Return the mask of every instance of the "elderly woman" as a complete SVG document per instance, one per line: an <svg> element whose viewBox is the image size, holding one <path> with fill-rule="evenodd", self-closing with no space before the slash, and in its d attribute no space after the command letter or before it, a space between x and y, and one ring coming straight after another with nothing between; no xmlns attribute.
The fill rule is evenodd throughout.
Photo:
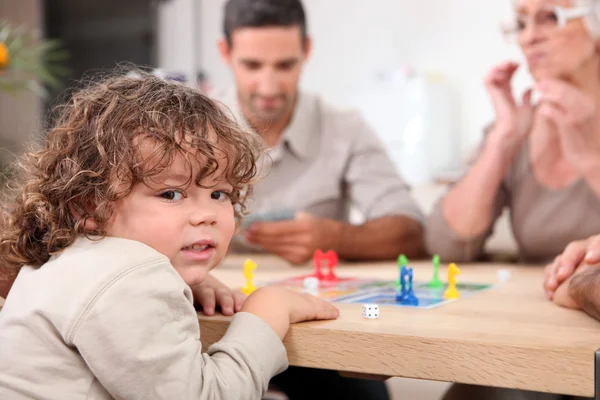
<svg viewBox="0 0 600 400"><path fill-rule="evenodd" d="M520 65L509 61L492 68L485 78L485 85L495 108L495 121L486 134L477 158L463 179L451 188L437 204L426 222L426 244L430 252L450 261L471 261L480 257L495 222L505 207L509 207L512 229L518 246L520 261L546 263L563 251L568 243L600 232L600 119L597 107L600 95L600 1L515 0L515 26L505 32L519 43L536 84L524 94L521 102L516 101L511 92L511 78ZM532 91L540 95L537 104L532 104Z"/></svg>
<svg viewBox="0 0 600 400"><path fill-rule="evenodd" d="M600 99L600 0L577 1L557 0L514 0L514 26L506 31L518 44L525 55L528 69L535 81L534 87L526 92L518 103L511 93L511 78L520 65L509 61L492 68L485 78L485 85L495 108L495 121L487 131L478 156L464 178L451 188L437 204L426 222L426 244L429 251L449 261L471 261L479 258L495 222L505 207L509 207L512 229L517 243L521 262L548 263L564 250L568 243L600 233L600 117L597 109ZM453 384L444 399L561 399L560 395ZM537 93L538 101L532 105L532 92ZM549 297L556 285L547 287Z"/></svg>

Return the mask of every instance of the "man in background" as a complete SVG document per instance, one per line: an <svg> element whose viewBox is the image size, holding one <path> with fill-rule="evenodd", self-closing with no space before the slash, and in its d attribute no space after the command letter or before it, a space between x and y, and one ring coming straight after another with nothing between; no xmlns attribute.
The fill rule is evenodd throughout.
<svg viewBox="0 0 600 400"><path fill-rule="evenodd" d="M376 135L370 129L359 114L334 108L318 96L299 90L301 72L311 50L311 40L307 33L305 13L300 0L229 0L225 6L224 37L218 44L223 61L231 67L235 79L236 89L219 98L237 117L239 121L262 136L268 148L268 156L263 159L264 177L255 187L248 209L255 215L267 212L285 214L284 210L292 210L287 220L271 222L260 221L250 224L243 234L245 241L233 246L232 250L245 251L259 249L279 256L293 264L301 264L309 260L316 249L333 250L344 260L394 260L402 253L411 258L423 255L422 213ZM355 207L365 219L362 224L349 223L350 206Z"/></svg>
<svg viewBox="0 0 600 400"><path fill-rule="evenodd" d="M318 96L299 90L299 82L304 65L311 51L311 40L308 36L304 9L299 0L231 0L226 3L224 13L224 37L218 44L222 60L232 68L236 89L218 98L233 112L240 123L262 136L269 153L258 162L264 169L248 204L250 212L249 224L243 231L243 241L232 246L233 251L259 250L275 254L293 264L302 264L310 259L316 249L334 250L342 260L395 260L401 253L411 258L424 254L421 211L410 195L408 186L403 181L379 140L359 114L334 108ZM291 367L272 381L291 399L389 399L385 382L343 377L335 371ZM352 205L365 217L362 224L350 224L349 215ZM256 216L266 213L278 214L279 221L257 220Z"/></svg>

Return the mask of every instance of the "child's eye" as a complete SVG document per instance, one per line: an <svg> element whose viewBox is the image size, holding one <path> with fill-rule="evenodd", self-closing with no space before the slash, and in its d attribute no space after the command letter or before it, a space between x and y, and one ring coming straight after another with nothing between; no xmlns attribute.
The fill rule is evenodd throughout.
<svg viewBox="0 0 600 400"><path fill-rule="evenodd" d="M177 201L182 199L184 194L180 191L176 190L168 190L161 193L160 192L160 197L167 200L172 201Z"/></svg>
<svg viewBox="0 0 600 400"><path fill-rule="evenodd" d="M215 200L219 200L222 201L227 200L231 200L231 193L224 191L215 191L211 193L211 198Z"/></svg>

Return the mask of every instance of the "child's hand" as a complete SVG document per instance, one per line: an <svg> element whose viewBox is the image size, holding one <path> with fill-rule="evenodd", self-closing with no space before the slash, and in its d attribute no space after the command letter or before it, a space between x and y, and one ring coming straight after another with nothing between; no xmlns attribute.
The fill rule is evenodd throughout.
<svg viewBox="0 0 600 400"><path fill-rule="evenodd" d="M329 302L307 293L290 292L288 295L290 296L290 308L289 313L290 323L295 323L313 320L319 320L334 319L339 316L339 310Z"/></svg>
<svg viewBox="0 0 600 400"><path fill-rule="evenodd" d="M257 290L249 296L241 311L248 312L256 315L268 323L279 336L283 340L289 328L290 323L295 323L304 321L315 320L336 319L339 314L339 310L329 302L306 293L300 293L276 287L265 287Z"/></svg>
<svg viewBox="0 0 600 400"><path fill-rule="evenodd" d="M218 305L224 315L230 316L241 309L247 297L242 293L237 291L233 291L221 282L209 274L202 283L191 288L196 302L201 306L204 314L210 316L214 315Z"/></svg>

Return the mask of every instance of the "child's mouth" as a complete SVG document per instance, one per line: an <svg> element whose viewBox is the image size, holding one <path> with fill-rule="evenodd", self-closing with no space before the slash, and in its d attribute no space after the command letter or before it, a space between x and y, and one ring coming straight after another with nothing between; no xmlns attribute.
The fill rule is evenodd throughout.
<svg viewBox="0 0 600 400"><path fill-rule="evenodd" d="M188 251L192 251L201 252L213 247L212 245L208 244L200 245L202 244L192 244L194 245L187 246L183 248L183 250Z"/></svg>
<svg viewBox="0 0 600 400"><path fill-rule="evenodd" d="M182 248L182 252L185 256L187 258L193 261L207 261L212 257L215 247L214 243L209 242L205 243L201 242L199 243L195 243L191 245L186 246Z"/></svg>

